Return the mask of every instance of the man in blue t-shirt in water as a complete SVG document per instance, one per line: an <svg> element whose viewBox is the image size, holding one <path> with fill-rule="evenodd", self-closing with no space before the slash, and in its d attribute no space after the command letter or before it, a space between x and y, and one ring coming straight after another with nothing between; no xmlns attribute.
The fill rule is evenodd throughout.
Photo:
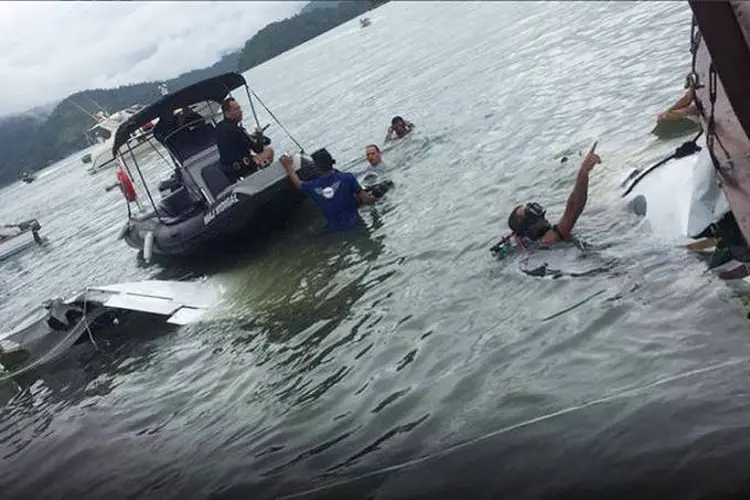
<svg viewBox="0 0 750 500"><path fill-rule="evenodd" d="M363 190L354 176L350 173L341 172L333 168L335 161L326 149L320 149L312 154L311 156L322 176L312 181L301 181L294 170L292 158L285 154L279 159L293 184L309 195L320 208L330 228L336 230L352 228L359 222L358 206L375 203L376 199L372 194Z"/></svg>

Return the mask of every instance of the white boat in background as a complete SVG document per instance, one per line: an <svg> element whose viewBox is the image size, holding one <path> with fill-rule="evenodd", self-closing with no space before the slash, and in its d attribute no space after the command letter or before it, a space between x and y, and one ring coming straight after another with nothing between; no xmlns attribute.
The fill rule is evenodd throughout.
<svg viewBox="0 0 750 500"><path fill-rule="evenodd" d="M44 239L38 233L41 227L36 218L16 224L8 225L0 225L0 261L4 260L11 257L36 244L40 245L44 243Z"/></svg>
<svg viewBox="0 0 750 500"><path fill-rule="evenodd" d="M259 237L267 233L269 217L281 220L287 216L291 207L304 199L304 195L291 184L278 159L261 168L253 166L242 170L244 177L229 175L221 168L216 133L216 120L192 116L184 112L187 106L197 113L221 113L221 104L228 95L244 87L249 102L261 102L240 73L230 72L193 83L161 98L142 110L120 127L115 135L115 150L122 167L118 178L128 209L127 218L118 238L139 251L147 263L153 255L171 258L208 252L223 240L254 234ZM156 185L155 178L148 184L142 174L143 165L123 150L137 128L158 117L162 120L154 127L153 140L169 152L161 158L172 175ZM321 176L314 162L300 153L294 153L294 168L302 180L310 180ZM303 149L264 104L262 105L298 148ZM137 192L129 175L132 171L142 180ZM144 210L138 201L141 194L150 207ZM129 209L133 202L140 209L137 214ZM172 124L170 114L176 119ZM261 121L254 115L257 124Z"/></svg>
<svg viewBox="0 0 750 500"><path fill-rule="evenodd" d="M82 159L83 163L91 162L91 166L87 169L87 173L94 174L115 166L116 164L112 149L115 133L120 125L140 110L143 106L135 105L111 114L99 110L94 116L98 123L87 130L85 134L88 142L99 145ZM134 153L142 149L151 133L152 125L141 129L134 136L129 143Z"/></svg>

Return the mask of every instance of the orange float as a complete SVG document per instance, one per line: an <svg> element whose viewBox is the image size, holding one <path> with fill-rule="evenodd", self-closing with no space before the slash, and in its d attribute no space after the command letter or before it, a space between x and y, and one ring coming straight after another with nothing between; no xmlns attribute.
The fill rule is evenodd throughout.
<svg viewBox="0 0 750 500"><path fill-rule="evenodd" d="M134 186L129 176L122 166L118 166L116 170L116 175L121 191L128 202L132 202L136 200L137 196Z"/></svg>

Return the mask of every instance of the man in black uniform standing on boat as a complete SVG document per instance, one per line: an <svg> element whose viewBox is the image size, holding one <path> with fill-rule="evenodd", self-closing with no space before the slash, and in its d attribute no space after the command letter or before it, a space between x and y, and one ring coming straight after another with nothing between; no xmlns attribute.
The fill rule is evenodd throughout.
<svg viewBox="0 0 750 500"><path fill-rule="evenodd" d="M272 141L263 135L263 130L259 128L251 135L242 126L242 108L235 99L230 97L222 101L223 120L216 125L217 140L217 146L219 150L221 167L233 182L238 180L242 176L248 175L272 162L274 157L274 151L269 145Z"/></svg>

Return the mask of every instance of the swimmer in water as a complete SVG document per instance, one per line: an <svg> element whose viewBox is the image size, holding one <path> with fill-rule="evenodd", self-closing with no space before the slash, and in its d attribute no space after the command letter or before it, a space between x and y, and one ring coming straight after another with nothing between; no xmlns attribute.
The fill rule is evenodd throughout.
<svg viewBox="0 0 750 500"><path fill-rule="evenodd" d="M382 170L387 169L387 165L383 159L381 150L377 145L373 144L366 145L366 157L368 164L363 173L362 178L364 189L372 194L379 199L393 186L393 182L385 178L381 177Z"/></svg>
<svg viewBox="0 0 750 500"><path fill-rule="evenodd" d="M384 164L381 149L375 144L370 144L366 146L365 153L365 157L369 164L367 171L375 171L378 167L382 167Z"/></svg>
<svg viewBox="0 0 750 500"><path fill-rule="evenodd" d="M543 246L551 246L557 243L575 241L572 235L572 231L587 202L589 174L596 164L601 163L599 156L595 153L596 143L595 143L584 159L579 170L573 190L568 199L564 213L558 224L552 225L547 221L545 208L536 203L528 203L524 205L520 205L513 209L508 219L508 225L515 235L524 241L537 243Z"/></svg>
<svg viewBox="0 0 750 500"><path fill-rule="evenodd" d="M392 120L386 136L385 141L386 142L393 140L402 138L409 134L413 130L414 126L411 122L405 120L399 116L395 116Z"/></svg>

